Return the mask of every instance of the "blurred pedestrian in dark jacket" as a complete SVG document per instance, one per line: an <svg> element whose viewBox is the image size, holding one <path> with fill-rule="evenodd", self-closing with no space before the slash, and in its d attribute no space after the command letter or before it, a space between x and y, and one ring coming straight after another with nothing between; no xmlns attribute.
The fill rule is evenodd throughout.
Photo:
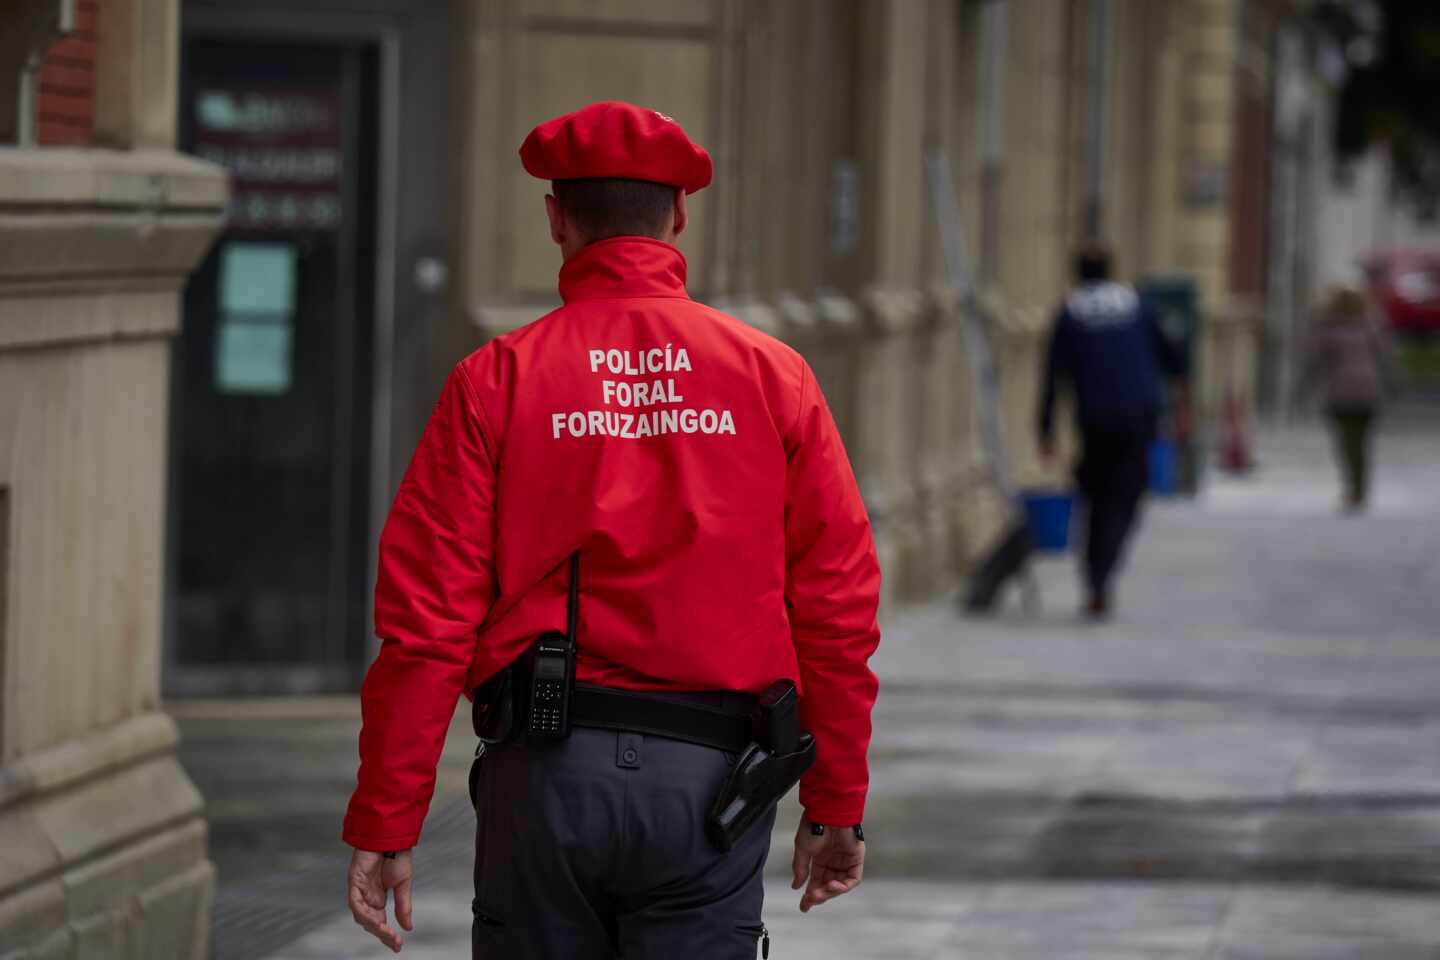
<svg viewBox="0 0 1440 960"><path fill-rule="evenodd" d="M1148 484L1148 450L1155 437L1163 400L1163 376L1180 376L1182 360L1160 331L1153 313L1131 287L1111 281L1109 251L1095 244L1078 252L1075 265L1078 282L1059 310L1050 339L1042 390L1038 427L1041 456L1048 461L1054 458L1053 415L1057 387L1062 380L1072 386L1082 451L1075 478L1087 512L1088 526L1084 555L1084 574L1089 593L1086 613L1097 619L1109 615L1112 579L1138 515L1141 501Z"/></svg>
<svg viewBox="0 0 1440 960"><path fill-rule="evenodd" d="M1337 462L1341 469L1343 488L1342 506L1346 511L1361 511L1367 503L1369 488L1371 430L1388 392L1399 385L1398 363L1390 335L1373 320L1364 295L1357 286L1339 286L1330 293L1318 316L1309 346L1301 382L1301 393L1317 388L1323 390L1325 410L1332 424Z"/></svg>

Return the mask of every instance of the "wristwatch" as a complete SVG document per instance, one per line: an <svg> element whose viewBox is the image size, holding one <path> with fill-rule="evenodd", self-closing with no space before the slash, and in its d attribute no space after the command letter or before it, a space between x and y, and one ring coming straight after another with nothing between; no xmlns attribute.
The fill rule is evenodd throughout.
<svg viewBox="0 0 1440 960"><path fill-rule="evenodd" d="M824 825L816 823L810 823L810 835L818 837L824 836L826 829ZM863 823L855 823L852 828L856 838L860 842L865 842L865 836L863 827Z"/></svg>

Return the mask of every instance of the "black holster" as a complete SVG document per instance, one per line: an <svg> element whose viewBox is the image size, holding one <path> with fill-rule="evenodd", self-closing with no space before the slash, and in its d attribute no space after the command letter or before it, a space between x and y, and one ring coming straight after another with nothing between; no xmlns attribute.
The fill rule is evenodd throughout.
<svg viewBox="0 0 1440 960"><path fill-rule="evenodd" d="M723 784L706 821L706 833L720 851L729 852L744 834L786 794L813 765L816 759L816 746L813 736L799 730L798 694L792 681L774 683L757 702L752 720L754 740L743 752Z"/></svg>
<svg viewBox="0 0 1440 960"><path fill-rule="evenodd" d="M477 738L489 745L497 745L511 741L523 726L524 699L520 692L525 688L523 664L517 662L501 669L474 690L472 708L472 725Z"/></svg>

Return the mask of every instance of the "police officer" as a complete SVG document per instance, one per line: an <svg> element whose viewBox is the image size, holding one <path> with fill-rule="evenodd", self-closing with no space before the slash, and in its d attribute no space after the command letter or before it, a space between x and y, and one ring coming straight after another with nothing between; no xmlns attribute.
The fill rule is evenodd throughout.
<svg viewBox="0 0 1440 960"><path fill-rule="evenodd" d="M1148 479L1148 449L1155 436L1162 403L1162 373L1181 375L1181 360L1160 329L1151 310L1131 287L1110 281L1110 255L1102 245L1084 246L1075 259L1077 283L1059 310L1049 342L1038 421L1041 459L1054 459L1053 412L1058 383L1067 381L1073 388L1082 455L1076 471L1077 484L1089 515L1083 571L1088 593L1085 614L1097 620L1110 615L1112 578L1137 517Z"/></svg>
<svg viewBox="0 0 1440 960"><path fill-rule="evenodd" d="M403 939L385 915L390 890L399 927L411 929L411 854L432 794L437 760L458 698L524 660L539 636L574 625L577 683L570 736L541 743L515 739L485 751L474 782L478 821L472 954L478 958L753 958L761 933L762 877L774 807L725 854L705 834L706 815L744 745L728 733L695 733L713 719L727 732L778 679L799 686L801 724L813 737L819 757L799 785L804 815L796 834L792 877L804 911L852 889L861 881L870 715L878 685L866 662L876 646L879 573L869 523L840 438L812 371L795 350L689 297L677 237L688 225L687 197L711 181L712 160L669 116L608 101L542 123L519 150L526 171L553 184L545 202L550 234L564 256L558 284L563 306L463 359L450 375L393 503L380 543L375 625L383 646L362 687L361 767L343 830L352 848L349 902L356 921L397 952ZM573 585L578 616L567 612Z"/></svg>

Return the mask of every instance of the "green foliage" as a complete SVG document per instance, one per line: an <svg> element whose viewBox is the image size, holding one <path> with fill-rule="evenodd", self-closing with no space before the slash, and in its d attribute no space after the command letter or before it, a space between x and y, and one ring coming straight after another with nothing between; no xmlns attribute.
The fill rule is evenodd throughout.
<svg viewBox="0 0 1440 960"><path fill-rule="evenodd" d="M1347 68L1341 88L1337 129L1337 149L1342 159L1354 158L1376 144L1389 143L1397 189L1431 213L1440 207L1440 64L1440 3L1435 0L1328 0L1317 7L1316 20L1343 57Z"/></svg>
<svg viewBox="0 0 1440 960"><path fill-rule="evenodd" d="M1440 385L1440 338L1432 337L1423 338L1418 337L1402 339L1398 351L1409 382L1418 385Z"/></svg>

